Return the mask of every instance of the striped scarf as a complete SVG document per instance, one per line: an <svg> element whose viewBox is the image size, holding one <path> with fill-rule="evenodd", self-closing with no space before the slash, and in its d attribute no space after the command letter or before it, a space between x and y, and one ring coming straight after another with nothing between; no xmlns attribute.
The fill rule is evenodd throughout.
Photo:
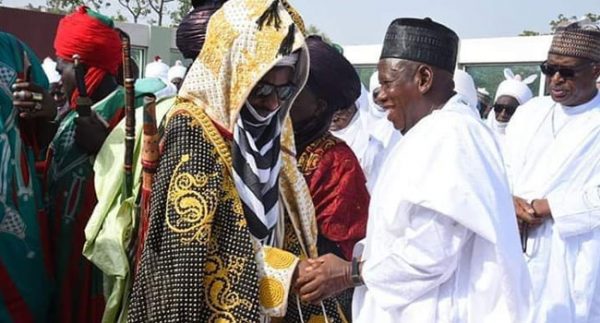
<svg viewBox="0 0 600 323"><path fill-rule="evenodd" d="M281 166L280 153L281 149L280 142L282 117L282 109L277 110L265 117L259 115L250 104L246 103L242 109L234 130L234 141L232 149L233 169L234 182L241 200L245 215L251 234L264 243L272 246L274 238L274 227L276 226L280 211L278 182Z"/></svg>

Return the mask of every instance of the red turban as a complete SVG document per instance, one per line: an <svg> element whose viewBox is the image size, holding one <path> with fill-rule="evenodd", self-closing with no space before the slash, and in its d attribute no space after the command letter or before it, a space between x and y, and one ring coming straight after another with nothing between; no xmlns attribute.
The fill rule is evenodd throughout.
<svg viewBox="0 0 600 323"><path fill-rule="evenodd" d="M62 18L58 27L54 44L57 57L67 61L72 61L72 55L77 54L80 56L81 60L88 68L85 77L85 83L88 94L88 97L92 95L107 74L116 76L122 60L121 42L119 34L113 27L110 19L95 12L84 6L78 8L75 12ZM74 108L79 93L76 89L71 98L71 104Z"/></svg>

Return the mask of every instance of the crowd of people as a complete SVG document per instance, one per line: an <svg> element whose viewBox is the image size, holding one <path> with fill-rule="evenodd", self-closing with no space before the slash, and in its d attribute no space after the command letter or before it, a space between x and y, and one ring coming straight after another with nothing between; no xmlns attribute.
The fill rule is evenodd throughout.
<svg viewBox="0 0 600 323"><path fill-rule="evenodd" d="M541 69L547 80L548 96L535 97L530 87L538 75L516 75L507 68L491 102L483 102L485 94L465 71L456 69L460 38L453 30L431 19L399 18L389 23L377 68L366 87L341 51L318 36L308 35L300 14L285 0L197 1L177 29L177 45L184 57L194 61L188 68L178 61L171 68L157 57L144 68L144 77L135 80L139 68L123 51L125 35L109 18L84 6L61 18L54 42L56 60L39 60L34 52L14 35L0 32L0 322L501 322L600 323L600 30L600 26L582 20L558 26ZM140 107L126 117L129 108Z"/></svg>

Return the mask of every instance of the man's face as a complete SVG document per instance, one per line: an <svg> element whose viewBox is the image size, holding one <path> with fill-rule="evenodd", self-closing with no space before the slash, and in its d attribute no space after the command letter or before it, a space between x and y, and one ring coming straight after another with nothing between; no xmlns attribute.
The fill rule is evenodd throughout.
<svg viewBox="0 0 600 323"><path fill-rule="evenodd" d="M419 121L413 110L415 104L420 100L421 96L414 75L414 69L407 65L405 61L398 62L400 60L386 58L379 61L378 66L380 89L377 100L388 113L387 118L393 123L395 128L404 134L407 131Z"/></svg>
<svg viewBox="0 0 600 323"><path fill-rule="evenodd" d="M519 105L519 103L513 96L501 95L496 101L494 105L495 117L498 122L504 123L509 122L510 119Z"/></svg>
<svg viewBox="0 0 600 323"><path fill-rule="evenodd" d="M347 127L350 123L357 111L356 103L353 103L350 107L336 111L333 116L330 128L331 131L338 131L343 129Z"/></svg>
<svg viewBox="0 0 600 323"><path fill-rule="evenodd" d="M60 82L51 83L50 85L49 92L50 94L53 98L55 102L57 107L63 107L67 101L67 97L65 95L63 88L62 82L58 81Z"/></svg>
<svg viewBox="0 0 600 323"><path fill-rule="evenodd" d="M574 71L574 76L568 76L562 75L559 71L552 75L548 75L550 94L554 101L565 106L576 106L587 102L592 99L597 92L595 84L596 80L600 74L600 68L589 60L561 55L549 54L547 64L552 67L562 69L566 69Z"/></svg>
<svg viewBox="0 0 600 323"><path fill-rule="evenodd" d="M266 116L279 109L279 108L284 101L290 99L290 97L285 98L284 94L289 92L285 91L286 86L293 86L292 82L294 75L294 70L290 67L274 67L262 78L254 88L248 98L248 102L252 105L261 116ZM266 96L263 94L269 92ZM271 92L267 91L271 88ZM264 92L263 89L267 89Z"/></svg>
<svg viewBox="0 0 600 323"><path fill-rule="evenodd" d="M304 87L295 100L290 111L290 116L292 120L294 127L296 128L314 118L318 117L320 113L319 108L319 102L317 98L314 94L308 87Z"/></svg>
<svg viewBox="0 0 600 323"><path fill-rule="evenodd" d="M76 88L76 82L75 71L72 63L62 59L58 57L57 61L57 65L56 69L59 74L61 74L61 81L63 85L64 94L65 94L67 98L71 98Z"/></svg>

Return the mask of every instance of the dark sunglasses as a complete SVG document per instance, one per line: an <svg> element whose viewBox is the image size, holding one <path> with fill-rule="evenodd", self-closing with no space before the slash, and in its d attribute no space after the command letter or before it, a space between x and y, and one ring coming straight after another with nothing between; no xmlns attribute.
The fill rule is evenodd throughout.
<svg viewBox="0 0 600 323"><path fill-rule="evenodd" d="M577 73L581 71L587 66L593 63L585 63L578 65L570 67L566 67L557 65L549 64L546 60L540 66L542 73L550 77L554 76L557 72L563 78L573 78Z"/></svg>
<svg viewBox="0 0 600 323"><path fill-rule="evenodd" d="M503 111L505 111L508 116L512 116L515 112L517 108L517 106L506 105L502 104L495 104L493 105L494 111L497 115L501 113Z"/></svg>
<svg viewBox="0 0 600 323"><path fill-rule="evenodd" d="M278 86L264 82L259 82L254 88L252 92L252 96L260 98L265 98L269 96L274 92L276 93L277 97L280 101L284 101L290 98L295 92L298 87L294 84L290 83Z"/></svg>

